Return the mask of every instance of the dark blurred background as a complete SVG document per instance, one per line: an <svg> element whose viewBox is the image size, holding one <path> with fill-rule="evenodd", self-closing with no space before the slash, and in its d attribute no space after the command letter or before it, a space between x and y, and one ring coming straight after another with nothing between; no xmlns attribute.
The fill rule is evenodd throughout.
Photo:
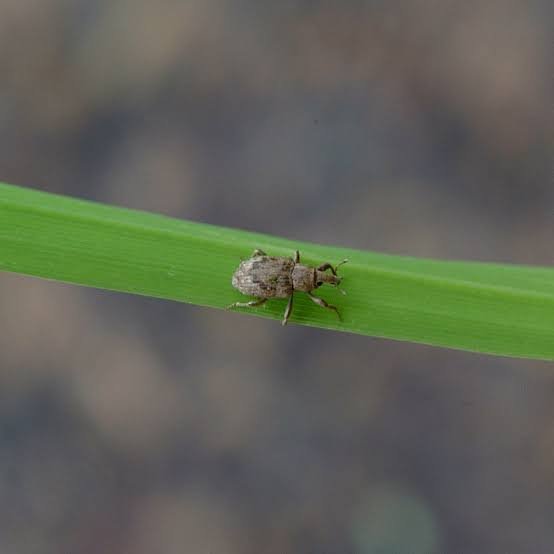
<svg viewBox="0 0 554 554"><path fill-rule="evenodd" d="M280 324L244 315L66 285L4 273L0 277L0 554L258 554L548 553L554 544L554 364L479 355ZM553 16L552 1L259 1L201 0L177 1L2 0L0 7L0 180L123 206L310 241L409 255L552 265L554 231L552 71Z"/></svg>

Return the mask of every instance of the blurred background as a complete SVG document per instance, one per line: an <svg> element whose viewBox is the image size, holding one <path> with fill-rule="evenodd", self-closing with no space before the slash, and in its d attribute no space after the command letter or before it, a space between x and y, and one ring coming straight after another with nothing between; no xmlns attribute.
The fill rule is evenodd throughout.
<svg viewBox="0 0 554 554"><path fill-rule="evenodd" d="M551 553L554 538L554 364L480 355L293 326L283 329L277 322L182 304L82 288L4 273L0 278L0 552L4 554L183 554ZM173 216L323 243L416 256L552 265L554 229L552 39L554 16L550 0L367 1L121 0L2 0L0 7L0 179L7 182Z"/></svg>

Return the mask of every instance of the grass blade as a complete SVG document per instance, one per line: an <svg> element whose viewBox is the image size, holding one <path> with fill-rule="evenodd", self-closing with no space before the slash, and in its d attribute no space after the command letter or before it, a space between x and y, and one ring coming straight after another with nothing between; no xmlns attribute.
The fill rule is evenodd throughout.
<svg viewBox="0 0 554 554"><path fill-rule="evenodd" d="M344 320L340 323L334 314L316 306L301 293L296 294L291 322L363 334L496 354L552 360L554 356L554 270L549 268L468 262L450 262L386 255L343 248L324 246L192 222L65 197L0 183L0 270L8 271L88 286L164 298L218 308L245 298L231 287L230 278L241 257L247 257L255 247L274 255L290 255L298 248L305 263L337 262L348 257L349 263L340 268L347 297L333 289L324 287L317 294L339 307ZM286 302L274 300L259 308L248 310L252 315L281 319Z"/></svg>

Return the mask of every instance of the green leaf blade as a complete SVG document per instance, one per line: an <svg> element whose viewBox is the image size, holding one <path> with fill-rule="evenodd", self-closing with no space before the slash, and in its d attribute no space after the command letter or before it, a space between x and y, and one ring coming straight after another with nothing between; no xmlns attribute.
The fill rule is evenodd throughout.
<svg viewBox="0 0 554 554"><path fill-rule="evenodd" d="M554 270L550 268L485 263L429 260L325 246L192 222L65 197L0 183L0 269L65 282L174 300L218 308L246 298L231 287L231 276L241 257L247 257L256 247L275 255L290 256L296 248L300 250L303 262L316 265L324 261L336 262L348 257L349 263L340 268L346 296L329 287L322 287L316 293L338 307L344 320L339 322L334 314L315 305L302 293L297 292L291 322L369 335L503 355L554 360ZM263 307L238 311L281 320L285 301L272 300Z"/></svg>

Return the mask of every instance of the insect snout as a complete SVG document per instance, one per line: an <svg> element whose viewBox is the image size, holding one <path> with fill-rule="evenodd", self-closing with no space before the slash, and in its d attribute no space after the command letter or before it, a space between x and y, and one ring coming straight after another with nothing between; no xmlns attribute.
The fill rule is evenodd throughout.
<svg viewBox="0 0 554 554"><path fill-rule="evenodd" d="M336 276L335 279L334 286L337 287L341 284L342 280L342 277L340 277ZM339 291L342 295L346 295L346 291L345 290L341 288Z"/></svg>
<svg viewBox="0 0 554 554"><path fill-rule="evenodd" d="M325 283L333 286L337 287L342 283L342 278L337 273L338 268L349 260L344 260L337 265L338 266L333 266L329 263L322 264L317 270L317 279L316 286L318 287ZM341 290L341 294L346 294L342 289ZM327 273L327 270L330 270L330 273Z"/></svg>
<svg viewBox="0 0 554 554"><path fill-rule="evenodd" d="M318 271L317 280L317 285L320 286L325 283L337 287L341 282L342 278L336 275L332 274L328 274L322 271Z"/></svg>

